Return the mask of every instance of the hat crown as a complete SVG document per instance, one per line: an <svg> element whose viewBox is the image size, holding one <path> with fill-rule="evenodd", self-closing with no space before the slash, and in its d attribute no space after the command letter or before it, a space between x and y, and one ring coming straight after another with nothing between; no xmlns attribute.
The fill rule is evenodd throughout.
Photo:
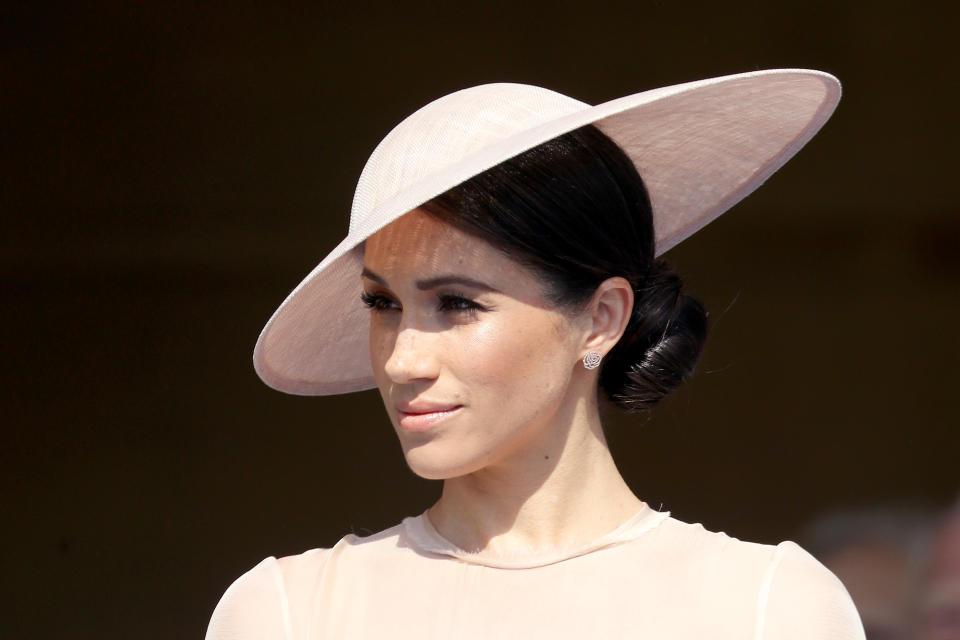
<svg viewBox="0 0 960 640"><path fill-rule="evenodd" d="M553 91L530 85L511 83L491 83L467 88L439 98L410 115L393 128L374 150L361 173L352 205L349 234L359 233L375 209L401 194L421 191L417 185L429 190L430 178L467 160L496 143L566 115L587 109L590 105ZM426 199L436 196L440 192L427 194Z"/></svg>

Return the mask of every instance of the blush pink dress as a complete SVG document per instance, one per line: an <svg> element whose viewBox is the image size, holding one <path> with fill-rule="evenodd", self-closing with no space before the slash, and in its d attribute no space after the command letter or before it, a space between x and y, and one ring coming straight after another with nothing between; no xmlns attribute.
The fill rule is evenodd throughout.
<svg viewBox="0 0 960 640"><path fill-rule="evenodd" d="M646 506L618 528L584 546L533 555L507 557L463 551L444 539L431 525L426 513L405 519L401 524L367 537L346 536L330 549L315 549L296 556L265 559L234 582L223 595L209 623L206 640L296 640L393 638L440 639L640 638L682 640L862 640L865 634L854 604L841 582L825 567L795 543L787 541L775 546L746 542L684 522Z"/></svg>

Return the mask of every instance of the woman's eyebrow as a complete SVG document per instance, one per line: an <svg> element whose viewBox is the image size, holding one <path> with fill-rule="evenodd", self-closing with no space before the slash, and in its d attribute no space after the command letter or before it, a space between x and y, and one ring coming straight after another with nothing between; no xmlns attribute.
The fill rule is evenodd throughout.
<svg viewBox="0 0 960 640"><path fill-rule="evenodd" d="M497 289L485 283L465 276L455 275L444 275L424 280L416 281L416 287L420 290L427 290L448 285L457 284L488 292L500 293ZM361 274L362 276L386 287L390 287L385 279L363 266Z"/></svg>
<svg viewBox="0 0 960 640"><path fill-rule="evenodd" d="M365 267L363 267L361 273L361 277L369 279L374 281L383 286L388 287L388 285L385 279L371 271Z"/></svg>
<svg viewBox="0 0 960 640"><path fill-rule="evenodd" d="M421 280L416 282L416 287L421 290L427 290L443 286L454 284L458 284L482 291L500 293L497 289L485 283L464 276L454 275L444 275L426 280Z"/></svg>

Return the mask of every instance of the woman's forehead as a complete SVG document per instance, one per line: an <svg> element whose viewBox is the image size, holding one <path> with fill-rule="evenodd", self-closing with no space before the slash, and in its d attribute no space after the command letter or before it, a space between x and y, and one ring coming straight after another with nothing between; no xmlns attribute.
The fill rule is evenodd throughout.
<svg viewBox="0 0 960 640"><path fill-rule="evenodd" d="M366 242L364 258L365 267L374 271L382 270L395 272L416 271L427 274L452 269L461 271L475 269L494 275L503 271L522 268L491 245L419 209L408 213L371 236Z"/></svg>

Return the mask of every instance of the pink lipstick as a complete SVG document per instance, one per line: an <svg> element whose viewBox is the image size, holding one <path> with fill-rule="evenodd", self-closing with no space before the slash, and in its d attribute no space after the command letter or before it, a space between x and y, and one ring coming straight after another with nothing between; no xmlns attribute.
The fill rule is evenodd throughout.
<svg viewBox="0 0 960 640"><path fill-rule="evenodd" d="M438 408L422 409L416 412L413 407L408 410L398 409L398 422L401 429L408 432L422 432L430 429L439 423L459 413L463 405L457 405L444 408Z"/></svg>

